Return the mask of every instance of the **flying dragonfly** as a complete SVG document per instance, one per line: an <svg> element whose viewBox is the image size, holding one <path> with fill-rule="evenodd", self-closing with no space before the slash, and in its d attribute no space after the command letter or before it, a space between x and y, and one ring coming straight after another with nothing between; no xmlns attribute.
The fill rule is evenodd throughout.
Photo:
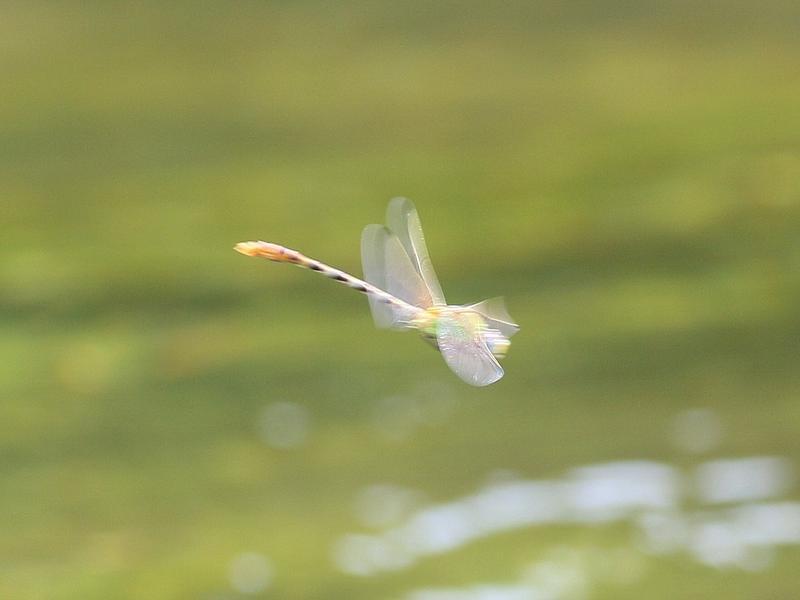
<svg viewBox="0 0 800 600"><path fill-rule="evenodd" d="M448 366L464 381L475 386L485 386L500 380L504 372L498 361L507 353L511 338L519 329L508 314L502 298L494 298L470 305L447 305L427 249L419 216L412 202L405 198L395 198L388 205L385 226L375 224L366 226L361 237L361 252L364 281L284 246L262 241L241 242L233 248L242 254L292 264L315 271L367 295L375 324L379 328L416 330L441 353Z"/></svg>

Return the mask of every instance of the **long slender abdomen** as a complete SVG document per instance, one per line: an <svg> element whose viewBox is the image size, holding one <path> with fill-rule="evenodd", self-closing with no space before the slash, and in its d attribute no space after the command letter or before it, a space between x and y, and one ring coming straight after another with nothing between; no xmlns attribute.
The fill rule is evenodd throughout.
<svg viewBox="0 0 800 600"><path fill-rule="evenodd" d="M234 250L248 256L260 257L277 262L284 262L294 264L318 272L328 277L362 293L374 296L382 301L393 305L414 316L424 309L410 304L377 287L340 270L325 264L315 259L308 257L297 251L277 244L261 241L250 241L236 244Z"/></svg>

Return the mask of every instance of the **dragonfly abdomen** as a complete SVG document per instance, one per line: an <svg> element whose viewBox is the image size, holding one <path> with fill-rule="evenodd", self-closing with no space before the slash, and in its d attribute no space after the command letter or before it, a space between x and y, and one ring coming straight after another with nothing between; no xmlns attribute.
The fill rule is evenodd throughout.
<svg viewBox="0 0 800 600"><path fill-rule="evenodd" d="M411 316L423 310L408 303L369 283L294 250L277 244L260 241L238 243L234 249L245 255L262 257L277 262L284 262L292 264L318 272L329 278L364 294L373 296L381 301L395 306Z"/></svg>

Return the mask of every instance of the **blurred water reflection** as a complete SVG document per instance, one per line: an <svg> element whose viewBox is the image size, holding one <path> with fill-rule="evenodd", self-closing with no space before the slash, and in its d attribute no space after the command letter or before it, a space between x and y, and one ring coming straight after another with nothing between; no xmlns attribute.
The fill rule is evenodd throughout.
<svg viewBox="0 0 800 600"><path fill-rule="evenodd" d="M521 573L518 581L510 583L481 584L459 588L434 588L415 590L405 596L406 600L555 600L562 599L577 600L588 597L590 587L590 578L589 573L593 566L599 565L599 555L578 551L559 546L547 554L541 561L532 564ZM632 563L628 562L624 566L629 569L633 567L632 573L636 574L640 573Z"/></svg>
<svg viewBox="0 0 800 600"><path fill-rule="evenodd" d="M722 426L719 418L714 411L704 408L695 408L680 413L673 419L671 435L674 445L680 450L691 453L701 453L709 451L715 448L721 440L722 432Z"/></svg>
<svg viewBox="0 0 800 600"><path fill-rule="evenodd" d="M229 577L231 585L235 590L243 594L255 594L263 592L270 586L273 575L273 568L269 559L261 554L251 552L238 555L231 562L229 568Z"/></svg>
<svg viewBox="0 0 800 600"><path fill-rule="evenodd" d="M717 503L753 500L778 496L786 492L793 482L793 471L789 460L777 457L755 457L757 458L730 460L720 460L708 462L699 466L695 474L695 480L698 494L701 500L708 503Z"/></svg>
<svg viewBox="0 0 800 600"><path fill-rule="evenodd" d="M275 402L265 407L261 414L258 425L261 438L267 445L280 449L290 449L300 446L305 443L308 434L310 417L307 409L299 404L288 402Z"/></svg>
<svg viewBox="0 0 800 600"><path fill-rule="evenodd" d="M373 407L372 423L375 430L383 437L391 441L401 441L411 436L418 428L426 426L435 426L445 422L457 407L457 397L454 393L452 387L443 383L430 383L416 389L413 393L391 396L379 399Z"/></svg>
<svg viewBox="0 0 800 600"><path fill-rule="evenodd" d="M412 489L390 484L376 484L365 487L358 493L355 504L355 512L358 519L363 525L376 528L389 526L397 523L422 501L423 495L419 492Z"/></svg>
<svg viewBox="0 0 800 600"><path fill-rule="evenodd" d="M624 575L619 582L639 575L645 557L680 553L708 567L762 570L769 566L776 546L800 544L800 502L785 499L794 484L794 468L787 458L770 456L709 460L685 469L656 461L623 461L586 465L568 470L562 478L546 480L496 477L476 492L449 502L420 506L398 522L397 516L424 497L420 492L386 485L368 487L360 493L358 505L362 522L384 529L377 534L347 534L334 547L334 560L341 572L364 577L408 567L429 556L451 552L467 544L498 533L526 527L561 524L598 526L609 523L629 523L632 533L627 544L614 550L623 567L611 567L608 549L602 551L603 558L562 548L553 550L559 558L549 557L533 564L518 581L500 585L490 584L454 589L422 589L408 594L410 600L486 599L501 600L582 598L592 580L607 579L609 570ZM375 507L385 501L385 516Z"/></svg>

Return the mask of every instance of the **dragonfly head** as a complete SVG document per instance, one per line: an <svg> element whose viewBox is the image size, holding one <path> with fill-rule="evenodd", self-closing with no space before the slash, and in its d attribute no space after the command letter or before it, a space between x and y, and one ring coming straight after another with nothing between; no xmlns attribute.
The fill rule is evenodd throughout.
<svg viewBox="0 0 800 600"><path fill-rule="evenodd" d="M491 353L498 359L504 358L510 347L510 340L506 337L498 330L487 326L484 330L483 335L484 340Z"/></svg>
<svg viewBox="0 0 800 600"><path fill-rule="evenodd" d="M461 312L464 324L483 340L490 352L498 359L504 358L510 347L510 339L499 328L495 327L495 323L485 315L475 310L468 308Z"/></svg>

